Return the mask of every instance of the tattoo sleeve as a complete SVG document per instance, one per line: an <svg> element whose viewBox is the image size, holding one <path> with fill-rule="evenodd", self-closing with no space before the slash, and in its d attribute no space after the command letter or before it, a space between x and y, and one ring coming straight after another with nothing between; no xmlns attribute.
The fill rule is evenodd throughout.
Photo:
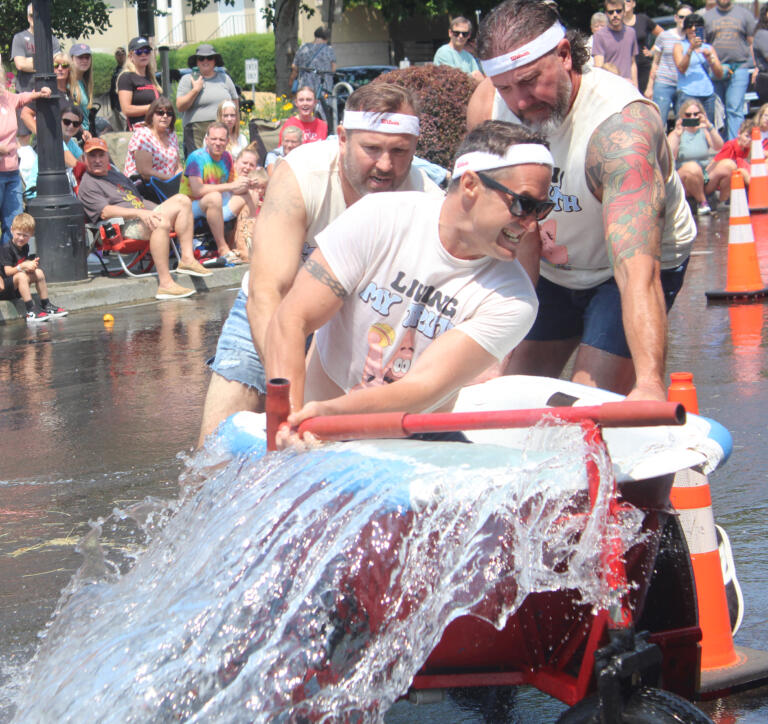
<svg viewBox="0 0 768 724"><path fill-rule="evenodd" d="M661 239L665 212L665 189L663 169L669 164L663 131L657 111L647 103L633 102L601 124L590 139L586 161L587 182L592 192L603 204L603 215L608 252L614 267L619 263L638 254L650 255L659 260Z"/></svg>
<svg viewBox="0 0 768 724"><path fill-rule="evenodd" d="M335 277L324 268L320 263L309 257L304 264L304 269L312 276L325 285L329 287L337 298L343 298L347 296L347 292Z"/></svg>

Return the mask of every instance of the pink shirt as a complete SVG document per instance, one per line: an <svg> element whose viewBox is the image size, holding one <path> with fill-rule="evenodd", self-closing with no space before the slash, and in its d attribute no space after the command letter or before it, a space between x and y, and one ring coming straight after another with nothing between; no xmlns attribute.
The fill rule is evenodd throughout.
<svg viewBox="0 0 768 724"><path fill-rule="evenodd" d="M0 157L0 172L16 171L19 167L19 163L17 151L18 146L16 138L18 128L16 110L33 99L33 92L27 92L16 94L0 91L0 145L8 147L8 153Z"/></svg>
<svg viewBox="0 0 768 724"><path fill-rule="evenodd" d="M137 173L135 161L135 154L137 150L144 150L152 155L152 168L153 174L167 178L175 175L179 168L179 154L178 141L175 133L171 130L168 135L168 142L163 145L148 126L136 126L128 145L128 150L125 162L125 175L129 177Z"/></svg>

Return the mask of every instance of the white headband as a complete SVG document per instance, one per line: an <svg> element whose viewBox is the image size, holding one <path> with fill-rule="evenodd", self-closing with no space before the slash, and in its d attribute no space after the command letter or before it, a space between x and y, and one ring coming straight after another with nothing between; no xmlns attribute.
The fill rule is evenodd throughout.
<svg viewBox="0 0 768 724"><path fill-rule="evenodd" d="M527 143L510 146L503 157L491 153L478 151L464 154L457 159L452 174L452 179L456 179L468 170L480 171L525 164L539 164L554 167L554 161L549 149L540 144Z"/></svg>
<svg viewBox="0 0 768 724"><path fill-rule="evenodd" d="M229 100L222 102L221 106L222 110L225 108L230 107L236 110L237 108L236 104L232 101Z"/></svg>
<svg viewBox="0 0 768 724"><path fill-rule="evenodd" d="M481 60L482 69L487 76L491 77L528 64L538 59L553 49L565 36L566 32L564 27L559 22L555 22L549 29L523 46L499 56L486 60Z"/></svg>
<svg viewBox="0 0 768 724"><path fill-rule="evenodd" d="M419 118L413 115L394 113L386 113L345 110L342 125L347 130L363 130L394 134L407 134L419 136L420 131Z"/></svg>

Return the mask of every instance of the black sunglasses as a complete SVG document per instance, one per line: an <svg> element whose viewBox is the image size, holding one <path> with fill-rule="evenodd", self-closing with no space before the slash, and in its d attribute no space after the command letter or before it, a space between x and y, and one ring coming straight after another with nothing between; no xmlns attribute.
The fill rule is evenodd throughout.
<svg viewBox="0 0 768 724"><path fill-rule="evenodd" d="M625 12L624 11L623 9L613 9L609 10L606 10L606 15L621 15Z"/></svg>
<svg viewBox="0 0 768 724"><path fill-rule="evenodd" d="M472 32L468 31L463 31L451 30L451 33L455 36L465 37L468 38Z"/></svg>
<svg viewBox="0 0 768 724"><path fill-rule="evenodd" d="M477 172L477 174L483 184L487 187L499 191L511 197L507 204L510 212L513 216L518 217L534 216L537 221L541 221L549 215L554 208L555 203L551 201L541 201L516 193L505 186L497 182L482 172Z"/></svg>
<svg viewBox="0 0 768 724"><path fill-rule="evenodd" d="M62 119L61 118L62 122L65 126L72 126L77 127L81 125L82 121L63 118Z"/></svg>
<svg viewBox="0 0 768 724"><path fill-rule="evenodd" d="M137 49L132 52L136 55L149 55L152 51L150 47L145 46Z"/></svg>
<svg viewBox="0 0 768 724"><path fill-rule="evenodd" d="M172 117L173 114L172 111L166 110L162 109L164 110L156 110L153 114L160 116Z"/></svg>

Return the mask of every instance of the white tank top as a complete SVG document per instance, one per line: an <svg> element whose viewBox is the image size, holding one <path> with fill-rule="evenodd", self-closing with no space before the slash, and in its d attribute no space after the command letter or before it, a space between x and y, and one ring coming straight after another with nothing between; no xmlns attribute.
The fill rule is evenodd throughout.
<svg viewBox="0 0 768 724"><path fill-rule="evenodd" d="M540 274L551 281L571 289L589 289L614 276L606 245L601 202L594 197L587 184L585 165L588 143L597 127L612 115L618 113L630 103L644 100L637 90L626 80L604 70L595 68L584 72L574 104L557 133L549 138L555 165L550 197L556 204L554 211L541 225L543 251ZM697 231L678 175L670 162L671 173L665 184L666 211L661 248L661 269L671 269L680 265L688 256ZM496 91L491 118L515 122L520 122Z"/></svg>

